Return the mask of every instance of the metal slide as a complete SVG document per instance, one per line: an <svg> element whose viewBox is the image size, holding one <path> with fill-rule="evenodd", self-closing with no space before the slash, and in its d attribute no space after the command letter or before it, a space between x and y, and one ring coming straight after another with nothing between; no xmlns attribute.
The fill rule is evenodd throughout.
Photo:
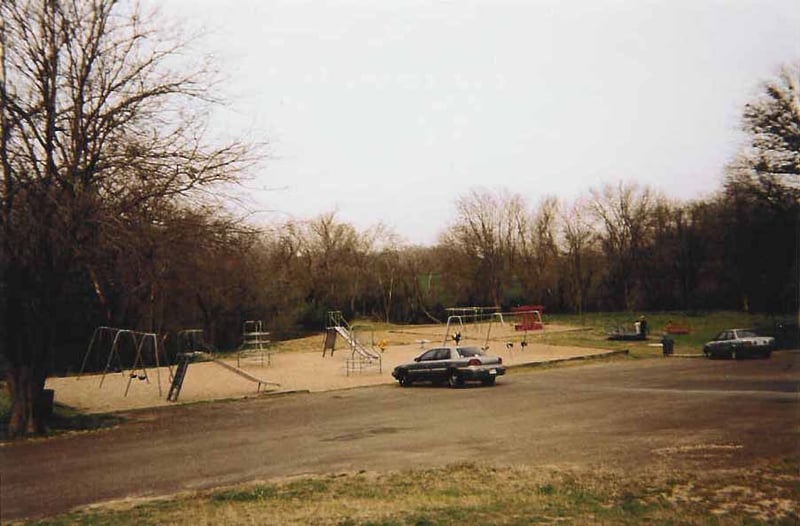
<svg viewBox="0 0 800 526"><path fill-rule="evenodd" d="M279 383L267 381L251 375L243 370L218 359L207 353L202 353L199 355L225 368L238 375L258 384L257 391L260 391L262 385L267 386L267 385L280 386Z"/></svg>
<svg viewBox="0 0 800 526"><path fill-rule="evenodd" d="M261 391L262 386L273 386L280 387L279 383L267 381L249 374L241 369L216 358L212 355L208 353L199 351L180 353L178 357L179 361L177 370L171 385L167 400L172 402L176 402L179 396L188 368L189 364L197 358L205 359L215 363L242 377L257 384L257 392Z"/></svg>
<svg viewBox="0 0 800 526"><path fill-rule="evenodd" d="M329 311L328 315L327 330L334 330L345 339L350 346L352 350L363 358L371 362L381 362L381 355L371 348L366 346L359 342L350 326L340 311Z"/></svg>
<svg viewBox="0 0 800 526"><path fill-rule="evenodd" d="M371 349L370 349L359 342L345 326L338 325L333 328L349 343L350 347L365 358L371 360L380 360L380 355Z"/></svg>

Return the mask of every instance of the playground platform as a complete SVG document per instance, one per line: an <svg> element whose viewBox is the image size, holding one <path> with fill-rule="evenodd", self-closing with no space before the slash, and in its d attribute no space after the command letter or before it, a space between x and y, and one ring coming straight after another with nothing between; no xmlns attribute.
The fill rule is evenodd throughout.
<svg viewBox="0 0 800 526"><path fill-rule="evenodd" d="M323 357L322 352L323 335L319 337L318 348L308 344L308 350L274 353L266 367L257 352L239 361L239 369L247 374L237 374L215 362L203 361L190 364L177 404L252 397L300 391L317 392L396 383L390 373L396 365L410 361L424 349L443 344L442 327L433 326L428 328L413 327L406 330L390 331L389 343L381 353L381 369L371 368L348 374L346 364L352 353L347 347L337 348L334 354ZM146 380L137 379L130 383L128 394L124 395L130 379L127 373L107 373L100 387L100 375L84 375L80 377L56 377L47 379L46 388L55 390L55 402L91 413L103 413L172 405L176 404L165 399L170 385L168 367L149 368ZM620 351L549 345L537 340L537 336L510 332L506 335L499 334L490 342L488 353L502 357L504 364L510 368L612 355ZM246 376L254 377L279 384L260 387ZM484 342L467 340L460 343L464 346L481 346ZM237 357L220 358L234 368L237 364ZM511 382L514 378L504 377L499 382ZM521 338L526 338L526 346L521 346ZM554 328L550 330L572 330L569 328Z"/></svg>

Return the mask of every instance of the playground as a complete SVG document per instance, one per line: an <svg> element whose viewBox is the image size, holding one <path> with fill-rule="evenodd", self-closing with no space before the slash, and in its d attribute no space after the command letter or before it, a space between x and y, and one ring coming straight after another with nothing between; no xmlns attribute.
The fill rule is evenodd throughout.
<svg viewBox="0 0 800 526"><path fill-rule="evenodd" d="M541 324L541 315L534 324L530 315L518 316L514 319L482 315L480 321L475 314L457 313L450 316L447 324L433 325L396 326L375 331L367 325L349 326L339 313L333 312L324 333L296 340L267 345L266 334L257 324L258 341L252 346L252 333L246 332L240 352L222 354L203 352L188 353L182 374L179 360L177 365L144 367L140 351L128 368L118 353L107 351L107 364L120 363L102 373L48 378L46 388L54 390L54 401L92 414L197 402L241 398L300 391L316 392L395 383L390 371L397 365L410 361L423 350L434 346L458 344L485 348L487 353L499 356L507 366L566 360L589 356L607 354L607 350L547 345L543 340L546 334L575 330L573 327ZM176 394L174 377L180 378Z"/></svg>

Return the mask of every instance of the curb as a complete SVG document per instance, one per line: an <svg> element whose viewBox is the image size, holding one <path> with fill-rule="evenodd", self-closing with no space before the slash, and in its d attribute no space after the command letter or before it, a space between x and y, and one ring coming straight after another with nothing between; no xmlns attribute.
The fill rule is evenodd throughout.
<svg viewBox="0 0 800 526"><path fill-rule="evenodd" d="M254 398L264 398L284 396L292 395L297 394L310 394L312 390L306 389L295 389L293 390L289 390L283 391L279 390L271 391L264 391L258 394Z"/></svg>
<svg viewBox="0 0 800 526"><path fill-rule="evenodd" d="M582 355L566 358L561 358L537 362L531 362L519 364L506 365L506 369L519 369L536 367L573 361L589 360L629 354L629 350L626 349L622 350L616 350L610 351L600 354Z"/></svg>

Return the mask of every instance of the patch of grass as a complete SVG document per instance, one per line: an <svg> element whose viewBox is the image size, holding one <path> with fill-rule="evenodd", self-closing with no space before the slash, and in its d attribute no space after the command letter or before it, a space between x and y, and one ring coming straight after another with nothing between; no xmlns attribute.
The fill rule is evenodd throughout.
<svg viewBox="0 0 800 526"><path fill-rule="evenodd" d="M217 502L242 502L261 501L278 497L278 492L274 486L258 486L254 488L246 489L229 490L216 493L211 496L211 500Z"/></svg>
<svg viewBox="0 0 800 526"><path fill-rule="evenodd" d="M47 423L49 431L47 436L51 436L73 431L88 431L109 428L119 424L125 420L121 416L110 414L86 414L64 405L56 403L52 414ZM11 402L7 389L3 388L0 391L0 440L8 440L8 424L10 416Z"/></svg>
<svg viewBox="0 0 800 526"><path fill-rule="evenodd" d="M538 488L538 492L542 495L553 495L555 492L555 488L552 484L548 483L543 485Z"/></svg>
<svg viewBox="0 0 800 526"><path fill-rule="evenodd" d="M619 507L625 514L633 516L642 516L650 509L658 505L656 504L647 504L638 496L634 494L626 492L622 496L618 505Z"/></svg>
<svg viewBox="0 0 800 526"><path fill-rule="evenodd" d="M487 524L517 525L565 523L640 524L794 524L797 518L793 505L800 496L794 458L770 468L710 471L699 474L672 473L662 478L611 472L580 472L524 467L495 467L465 462L441 468L385 473L368 473L325 475L220 490L135 505L124 504L56 517L34 524L255 524L357 526L382 526ZM748 490L732 494L730 486L744 487Z"/></svg>
<svg viewBox="0 0 800 526"><path fill-rule="evenodd" d="M306 499L312 498L316 495L323 494L328 491L329 483L327 479L303 479L280 486L270 485L260 485L248 488L228 490L212 494L210 500L221 503L232 502L261 502L269 500L279 501L283 500Z"/></svg>
<svg viewBox="0 0 800 526"><path fill-rule="evenodd" d="M69 407L59 404L55 404L54 412L49 422L50 430L55 433L70 431L83 431L94 430L112 427L123 422L125 418L112 414L86 414Z"/></svg>
<svg viewBox="0 0 800 526"><path fill-rule="evenodd" d="M560 314L549 314L544 318L547 323L572 326L584 329L580 331L547 334L546 329L542 341L549 344L585 347L598 347L616 350L629 349L633 358L650 357L661 353L661 349L648 344L659 343L668 323L686 326L690 330L689 334L668 335L674 342L674 353L700 353L704 344L719 332L725 329L740 327L753 327L759 325L771 325L776 319L762 315L752 315L745 313L720 311L706 313L664 312L653 312L639 313L617 312L588 313L582 315ZM647 341L613 341L607 339L609 328L623 326L632 330L633 323L643 314L647 317L650 335Z"/></svg>

